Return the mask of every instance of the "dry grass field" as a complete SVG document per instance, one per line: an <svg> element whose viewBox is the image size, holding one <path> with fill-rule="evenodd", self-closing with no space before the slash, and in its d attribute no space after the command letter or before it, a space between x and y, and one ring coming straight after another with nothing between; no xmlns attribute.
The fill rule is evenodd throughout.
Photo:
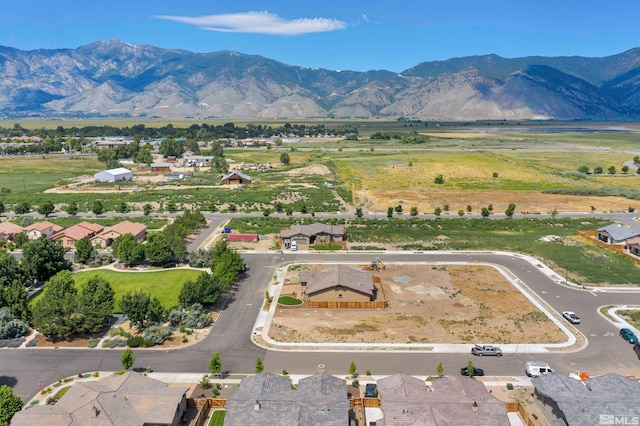
<svg viewBox="0 0 640 426"><path fill-rule="evenodd" d="M314 309L302 305L298 307L278 306L269 333L271 338L283 342L335 343L341 342L358 343L536 343L558 343L566 340L566 336L518 290L511 285L501 274L492 267L475 265L453 265L441 266L417 265L387 265L385 270L374 273L381 278L389 304L388 309ZM284 286L282 294L299 293L298 270L288 272L287 279L295 285ZM364 265L354 265L355 269Z"/></svg>

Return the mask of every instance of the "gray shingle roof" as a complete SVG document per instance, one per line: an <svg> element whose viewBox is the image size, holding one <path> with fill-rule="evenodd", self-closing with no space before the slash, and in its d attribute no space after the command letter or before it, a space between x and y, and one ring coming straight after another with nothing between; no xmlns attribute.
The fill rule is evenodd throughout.
<svg viewBox="0 0 640 426"><path fill-rule="evenodd" d="M133 372L128 372L122 375L109 376L96 382L79 382L74 384L55 406L55 412L49 413L42 409L33 411L35 407L17 413L14 419L18 425L46 424L51 426L84 425L125 425L170 424L174 421L177 409L188 388L169 388L167 384Z"/></svg>
<svg viewBox="0 0 640 426"><path fill-rule="evenodd" d="M505 404L489 394L482 382L467 377L447 376L432 381L433 391L429 391L422 380L403 374L397 374L378 381L378 387L384 418L377 424L385 426L422 425L509 425ZM478 406L478 411L473 411L472 405L475 401Z"/></svg>
<svg viewBox="0 0 640 426"><path fill-rule="evenodd" d="M371 297L374 295L375 289L372 273L367 271L359 270L343 265L333 265L329 267L318 271L300 271L300 282L307 282L306 294L309 295L331 288L338 286L348 288Z"/></svg>
<svg viewBox="0 0 640 426"><path fill-rule="evenodd" d="M251 181L251 177L239 171L235 170L231 172L223 176L222 175L221 181L223 181L235 175L240 177L245 180L250 181Z"/></svg>
<svg viewBox="0 0 640 426"><path fill-rule="evenodd" d="M629 239L640 235L640 228L636 227L630 227L622 224L614 223L597 229L598 232L603 232L609 234L612 239L617 241L621 241Z"/></svg>
<svg viewBox="0 0 640 426"><path fill-rule="evenodd" d="M565 418L569 424L600 424L600 415L608 414L618 416L640 417L640 383L613 373L589 379L583 382L554 372L532 380L537 392L542 395L555 401Z"/></svg>
<svg viewBox="0 0 640 426"><path fill-rule="evenodd" d="M350 406L346 392L346 381L321 372L300 381L297 390L291 390L291 379L267 373L262 373L255 376L243 379L237 394L227 400L226 408L225 425L240 425L244 426L259 425L285 425L289 426L302 425L312 425L323 426L339 425L343 426L348 424L348 414Z"/></svg>
<svg viewBox="0 0 640 426"><path fill-rule="evenodd" d="M281 238L290 238L293 236L300 235L310 237L320 234L337 235L343 235L345 231L345 227L342 225L334 225L318 223L316 223L309 225L292 225L289 230L281 230Z"/></svg>

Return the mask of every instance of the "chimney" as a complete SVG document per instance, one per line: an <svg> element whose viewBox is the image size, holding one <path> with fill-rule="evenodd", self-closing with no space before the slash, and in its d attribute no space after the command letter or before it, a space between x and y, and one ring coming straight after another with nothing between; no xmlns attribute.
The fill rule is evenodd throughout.
<svg viewBox="0 0 640 426"><path fill-rule="evenodd" d="M93 406L93 409L96 417L100 414L100 410L95 406Z"/></svg>
<svg viewBox="0 0 640 426"><path fill-rule="evenodd" d="M259 411L261 407L259 401L256 401L254 405L254 411Z"/></svg>
<svg viewBox="0 0 640 426"><path fill-rule="evenodd" d="M477 412L479 409L477 402L474 399L472 406L472 410L473 412Z"/></svg>

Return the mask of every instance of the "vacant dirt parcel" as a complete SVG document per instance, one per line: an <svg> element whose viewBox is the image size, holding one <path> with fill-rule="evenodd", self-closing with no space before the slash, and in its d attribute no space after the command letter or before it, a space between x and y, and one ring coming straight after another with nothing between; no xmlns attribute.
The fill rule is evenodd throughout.
<svg viewBox="0 0 640 426"><path fill-rule="evenodd" d="M337 343L497 343L558 343L567 340L563 332L542 312L537 309L519 290L514 287L494 268L481 265L387 265L385 270L373 273L380 278L390 307L383 309L325 309L309 308L306 304L296 307L278 306L269 333L270 337L279 342ZM306 265L290 268L281 294L301 294L298 277L300 270L324 268L328 265ZM364 265L351 265L362 270Z"/></svg>

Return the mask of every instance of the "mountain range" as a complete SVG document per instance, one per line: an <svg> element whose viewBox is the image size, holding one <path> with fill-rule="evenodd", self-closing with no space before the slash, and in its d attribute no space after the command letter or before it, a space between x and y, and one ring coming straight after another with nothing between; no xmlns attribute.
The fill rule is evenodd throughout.
<svg viewBox="0 0 640 426"><path fill-rule="evenodd" d="M72 49L34 50L30 52L0 45L0 117L49 116L108 116L228 118L273 118L380 117L431 120L525 119L588 120L636 119L640 117L640 47L604 58L534 56L509 59L494 55L473 56L421 63L400 73L382 70L361 72L332 70L294 66L259 56L227 51L204 53L165 49L147 45L134 45L118 40L107 40Z"/></svg>

